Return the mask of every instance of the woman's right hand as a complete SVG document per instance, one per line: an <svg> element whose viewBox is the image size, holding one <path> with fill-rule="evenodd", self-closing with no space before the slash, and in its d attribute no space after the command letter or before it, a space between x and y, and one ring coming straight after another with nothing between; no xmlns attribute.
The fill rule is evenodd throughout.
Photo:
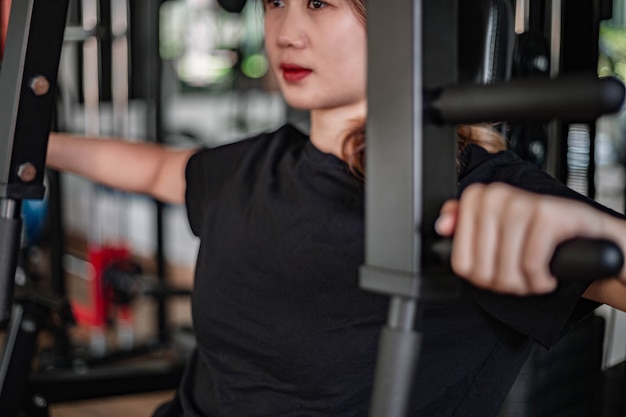
<svg viewBox="0 0 626 417"><path fill-rule="evenodd" d="M615 218L583 203L567 199L527 192L502 183L495 183L490 185L476 184L467 187L460 199L446 202L441 210L441 215L435 227L441 236L453 236L452 263L453 271L476 286L498 292L520 295L543 294L553 291L557 286L557 279L550 274L549 264L556 247L564 241L576 237L607 238L616 242L624 251L626 247L626 221ZM626 308L626 271L623 270L618 278L594 282L588 292L589 298L600 297L598 301L613 304L617 301L621 309ZM594 291L609 284L605 282L612 282L611 289L622 293L623 301L607 298L606 294L598 295Z"/></svg>

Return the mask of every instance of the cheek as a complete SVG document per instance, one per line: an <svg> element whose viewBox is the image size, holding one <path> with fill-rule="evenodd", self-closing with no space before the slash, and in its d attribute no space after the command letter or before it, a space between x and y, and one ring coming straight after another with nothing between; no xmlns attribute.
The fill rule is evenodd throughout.
<svg viewBox="0 0 626 417"><path fill-rule="evenodd" d="M356 88L365 88L366 82L367 64L366 57L362 49L358 49L355 47L347 47L341 51L336 57L335 62L338 63L337 68L338 73L337 82L352 86Z"/></svg>
<svg viewBox="0 0 626 417"><path fill-rule="evenodd" d="M354 73L356 75L361 72L365 72L367 63L366 56L367 43L365 35L353 36L344 38L351 41L347 42L338 42L334 41L334 57L335 62L340 63L344 67L349 67Z"/></svg>
<svg viewBox="0 0 626 417"><path fill-rule="evenodd" d="M277 35L274 29L276 23L270 23L266 18L264 25L264 47L268 58L271 63L276 55L277 48L276 43Z"/></svg>
<svg viewBox="0 0 626 417"><path fill-rule="evenodd" d="M273 58L274 54L272 41L271 43L270 40L270 36L271 34L267 29L264 35L264 48L267 56L270 61L271 62Z"/></svg>

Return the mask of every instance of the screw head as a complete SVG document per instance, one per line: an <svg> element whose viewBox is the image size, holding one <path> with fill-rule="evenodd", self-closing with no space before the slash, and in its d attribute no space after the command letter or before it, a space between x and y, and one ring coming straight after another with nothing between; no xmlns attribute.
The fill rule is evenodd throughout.
<svg viewBox="0 0 626 417"><path fill-rule="evenodd" d="M32 398L33 404L38 408L45 408L49 405L48 404L45 398L40 395L34 395Z"/></svg>
<svg viewBox="0 0 626 417"><path fill-rule="evenodd" d="M31 162L27 162L20 165L17 172L18 178L24 182L31 182L35 179L37 174L37 169Z"/></svg>
<svg viewBox="0 0 626 417"><path fill-rule="evenodd" d="M40 75L31 79L30 83L30 87L36 96L42 96L48 93L50 89L50 84L48 80L45 76Z"/></svg>

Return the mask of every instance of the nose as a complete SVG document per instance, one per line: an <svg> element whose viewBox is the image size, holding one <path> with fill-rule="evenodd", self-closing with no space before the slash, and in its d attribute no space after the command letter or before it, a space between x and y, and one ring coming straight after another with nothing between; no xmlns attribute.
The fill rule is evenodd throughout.
<svg viewBox="0 0 626 417"><path fill-rule="evenodd" d="M304 39L300 37L298 38L294 38L286 36L281 36L279 39L279 45L283 47L289 47L300 48L304 47L305 43Z"/></svg>
<svg viewBox="0 0 626 417"><path fill-rule="evenodd" d="M278 39L279 46L284 47L302 48L306 45L306 41L305 37L300 35L294 34L281 34Z"/></svg>
<svg viewBox="0 0 626 417"><path fill-rule="evenodd" d="M281 21L277 41L279 46L287 48L289 47L294 48L302 48L306 46L308 42L306 34L305 22L299 14L299 11L294 7L288 7Z"/></svg>

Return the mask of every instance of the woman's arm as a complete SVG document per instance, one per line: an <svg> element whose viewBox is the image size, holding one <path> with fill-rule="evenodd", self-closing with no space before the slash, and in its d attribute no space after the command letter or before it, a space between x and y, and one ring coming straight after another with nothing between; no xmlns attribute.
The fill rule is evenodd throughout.
<svg viewBox="0 0 626 417"><path fill-rule="evenodd" d="M148 194L161 201L171 203L184 203L185 181L185 168L188 160L195 150L191 149L175 150L148 143L134 143L117 139L90 138L60 133L52 133L49 139L47 157L47 165L55 170L72 172L108 186L130 192Z"/></svg>
<svg viewBox="0 0 626 417"><path fill-rule="evenodd" d="M583 203L567 199L530 193L502 183L488 185L475 184L468 187L463 193L459 201L449 201L443 207L436 228L442 236L454 236L451 262L453 270L476 286L504 293L523 295L549 293L557 287L556 279L549 274L549 262L557 246L562 242L574 237L605 238L612 240L626 253L626 221L611 216ZM583 296L592 300L607 304L626 311L626 266L618 277L592 283Z"/></svg>

